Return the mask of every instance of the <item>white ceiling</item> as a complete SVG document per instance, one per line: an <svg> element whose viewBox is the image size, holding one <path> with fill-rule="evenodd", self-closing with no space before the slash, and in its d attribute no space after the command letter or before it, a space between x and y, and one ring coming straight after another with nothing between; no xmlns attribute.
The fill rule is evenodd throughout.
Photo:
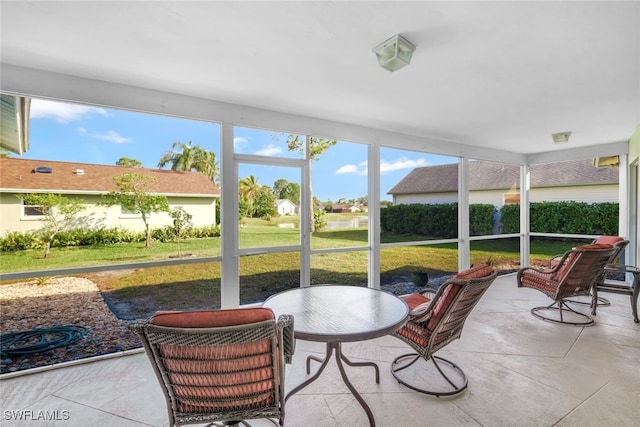
<svg viewBox="0 0 640 427"><path fill-rule="evenodd" d="M1 63L210 99L259 108L525 154L625 141L640 122L640 1L575 2L436 2L424 1L402 2L221 2L213 1L109 2L1 1ZM417 46L411 65L392 74L378 66L372 47L398 32ZM553 145L551 133L572 131L569 145Z"/></svg>

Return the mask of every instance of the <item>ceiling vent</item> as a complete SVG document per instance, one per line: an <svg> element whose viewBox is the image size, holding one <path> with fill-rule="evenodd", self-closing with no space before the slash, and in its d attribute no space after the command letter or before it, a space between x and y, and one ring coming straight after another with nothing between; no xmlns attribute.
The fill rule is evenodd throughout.
<svg viewBox="0 0 640 427"><path fill-rule="evenodd" d="M54 170L50 167L44 166L38 166L34 168L33 172L39 174L51 174L53 171Z"/></svg>
<svg viewBox="0 0 640 427"><path fill-rule="evenodd" d="M76 169L75 172L76 175L84 175L84 170L82 169Z"/></svg>

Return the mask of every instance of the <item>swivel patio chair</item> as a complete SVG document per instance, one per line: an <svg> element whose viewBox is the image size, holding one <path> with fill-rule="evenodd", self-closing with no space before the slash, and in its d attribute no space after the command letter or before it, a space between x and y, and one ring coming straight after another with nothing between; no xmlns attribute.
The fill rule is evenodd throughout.
<svg viewBox="0 0 640 427"><path fill-rule="evenodd" d="M415 292L402 297L410 308L410 316L409 321L392 335L408 344L415 351L395 358L391 365L391 372L397 381L411 389L426 394L438 396L449 396L458 394L467 388L468 380L463 370L453 362L434 354L439 350L460 337L465 321L477 303L497 277L498 271L488 265L482 264L460 272L442 285L431 299L423 294ZM439 390L426 389L423 384L416 384L416 378L424 377L425 372L439 375L447 381L438 386ZM417 361L432 362L438 372L421 363L415 366ZM446 365L445 370L438 363ZM444 370L450 371L448 376ZM415 368L406 370L412 366Z"/></svg>
<svg viewBox="0 0 640 427"><path fill-rule="evenodd" d="M577 247L565 253L553 268L547 269L540 269L533 267L521 268L517 274L517 286L535 289L543 293L554 301L548 306L535 307L531 309L531 314L540 319L565 324L580 326L588 326L594 323L593 319L586 314L575 311L567 304L573 298L579 296L591 296L598 279L603 273L605 267L617 249L609 244L591 244ZM576 316L583 321L575 321L565 320L565 314ZM595 304L594 298L591 304Z"/></svg>
<svg viewBox="0 0 640 427"><path fill-rule="evenodd" d="M267 418L275 425L284 426L284 385L285 363L290 363L294 352L293 317L289 315L282 315L276 320L272 310L264 308L212 310L185 312L158 312L150 320L134 322L130 327L141 339L166 399L170 426L205 423L210 426L249 425L245 420Z"/></svg>
<svg viewBox="0 0 640 427"><path fill-rule="evenodd" d="M600 288L605 288L605 282L607 274L606 270L603 270L602 274L596 279L596 285L591 299L584 299L574 298L565 302L584 305L590 305L592 308L592 314L595 315L597 306L610 306L610 301L597 295L597 290ZM607 264L606 268L614 267L617 260L623 250L630 242L618 236L611 236L605 235L593 240L591 244L610 244L616 249ZM562 253L551 258L549 265L552 269L558 263L562 256Z"/></svg>

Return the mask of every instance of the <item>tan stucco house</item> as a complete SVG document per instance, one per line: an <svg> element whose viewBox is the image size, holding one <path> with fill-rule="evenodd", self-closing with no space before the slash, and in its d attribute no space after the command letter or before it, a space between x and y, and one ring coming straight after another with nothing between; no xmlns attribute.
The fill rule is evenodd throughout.
<svg viewBox="0 0 640 427"><path fill-rule="evenodd" d="M216 204L220 195L220 189L201 173L80 163L22 159L6 157L0 159L0 235L4 236L8 232L21 232L37 230L42 226L42 219L37 210L24 205L18 195L30 193L53 193L81 199L86 207L79 215L78 223L87 228L112 227L121 227L136 231L145 230L139 215L123 212L118 205L109 207L99 206L103 194L118 190L115 184L114 177L133 172L155 178L148 192L167 196L170 208L181 207L192 215L192 224L197 227L216 224ZM171 217L166 213L152 213L150 218L151 228L157 228L172 224Z"/></svg>
<svg viewBox="0 0 640 427"><path fill-rule="evenodd" d="M590 159L544 164L532 165L530 169L531 183L530 202L555 201L573 201L591 203L618 202L619 167L596 167ZM393 198L394 204L426 203L436 204L443 203L453 203L458 201L458 163L415 168L388 192ZM503 205L520 201L519 176L520 172L518 166L486 161L471 161L469 165L469 203L490 203L500 209Z"/></svg>

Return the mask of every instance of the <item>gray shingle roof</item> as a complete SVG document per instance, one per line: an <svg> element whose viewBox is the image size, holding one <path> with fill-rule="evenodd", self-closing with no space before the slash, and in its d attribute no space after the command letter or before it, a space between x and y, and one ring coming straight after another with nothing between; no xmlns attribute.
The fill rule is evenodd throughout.
<svg viewBox="0 0 640 427"><path fill-rule="evenodd" d="M531 165L531 187L575 186L580 185L609 184L617 184L619 179L619 171L617 167L595 167L589 159L536 165ZM458 163L415 168L404 178L386 194L406 194L452 192L458 191ZM483 190L519 188L519 166L485 161L471 161L469 165L469 190Z"/></svg>

